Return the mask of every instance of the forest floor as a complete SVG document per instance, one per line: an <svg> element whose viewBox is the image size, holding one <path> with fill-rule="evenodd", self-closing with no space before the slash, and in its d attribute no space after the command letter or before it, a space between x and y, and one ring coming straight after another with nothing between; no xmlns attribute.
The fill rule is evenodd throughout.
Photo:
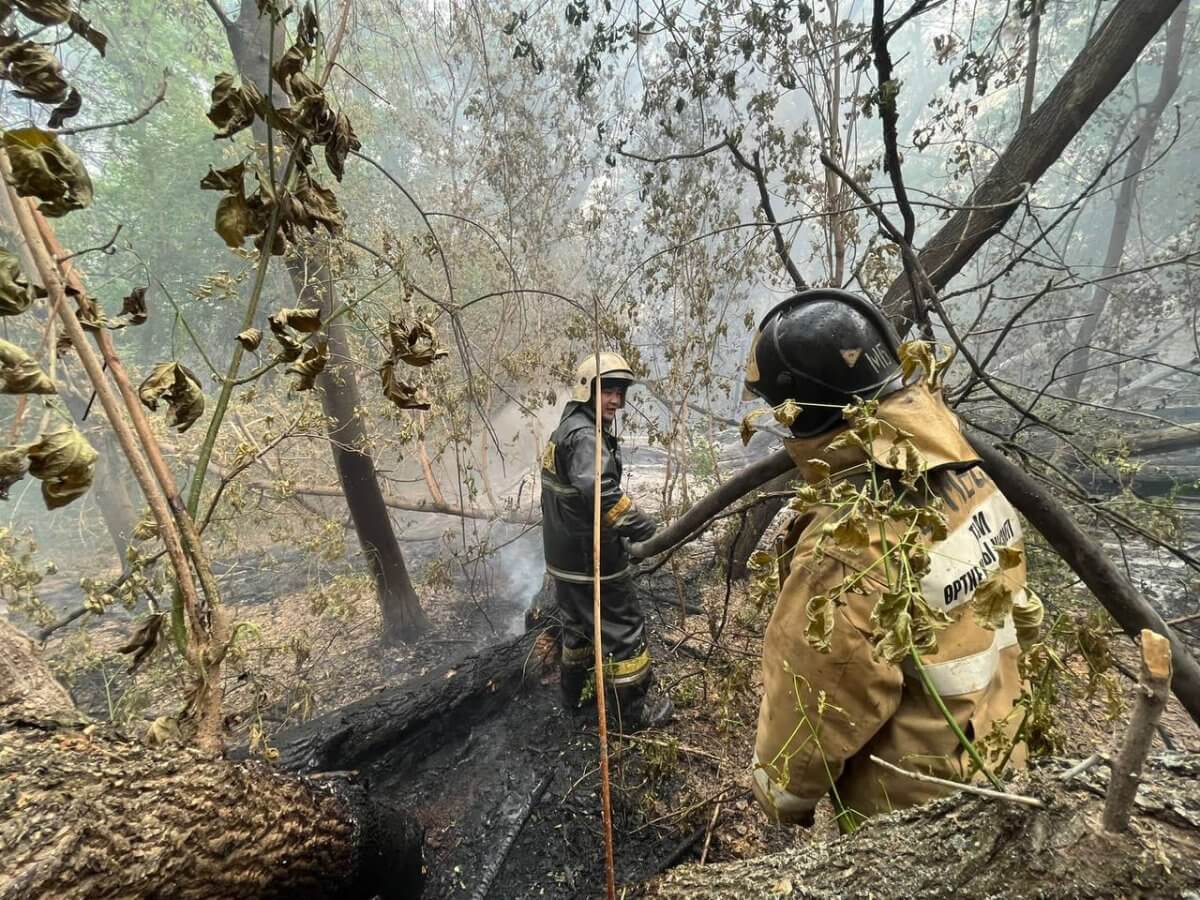
<svg viewBox="0 0 1200 900"><path fill-rule="evenodd" d="M836 837L831 808L822 805L815 828L807 830L770 828L749 795L747 773L758 708L761 641L768 613L753 604L746 586L716 578L712 546L698 543L653 575L640 579L659 688L670 693L678 713L668 727L631 736L613 732L610 743L617 879L630 887L681 861L725 862L747 859ZM427 829L429 898L469 896L497 869L489 897L593 897L602 891L603 855L598 808L598 754L594 708L572 715L560 709L556 669L532 666L520 700L429 753L418 772L374 773L372 789L396 795L417 814ZM235 741L248 741L269 759L272 736L289 725L425 675L518 629L523 605L495 597L484 607L465 585L422 585L423 603L433 622L432 631L409 648L380 649L378 616L369 584L344 572L330 572L324 585L259 601L264 584L287 584L262 563L227 571L231 586L240 576L242 585L228 591L238 621L246 624L227 670L229 722ZM50 656L90 713L134 726L174 712L181 669L171 650L163 652L134 680L123 674L126 658L114 653L131 631L131 621L112 619L50 642ZM1064 753L1078 758L1114 746L1124 722L1103 690L1086 691L1087 678L1076 661L1079 679L1065 690L1056 712ZM1162 724L1174 748L1200 752L1200 731L1173 701ZM1133 644L1117 637L1111 645L1122 668L1137 671ZM531 804L533 809L505 854L503 836L514 830ZM1121 676L1113 681L1128 702L1133 682ZM693 611L681 618L680 597ZM283 553L282 570L297 564Z"/></svg>

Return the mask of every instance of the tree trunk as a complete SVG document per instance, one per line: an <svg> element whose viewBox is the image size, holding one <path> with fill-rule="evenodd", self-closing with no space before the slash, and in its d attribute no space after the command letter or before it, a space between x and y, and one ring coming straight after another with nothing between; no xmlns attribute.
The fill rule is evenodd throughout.
<svg viewBox="0 0 1200 900"><path fill-rule="evenodd" d="M539 632L531 631L434 670L414 683L391 688L283 732L275 739L281 769L304 773L358 769L376 765L390 772L402 772L412 768L434 748L445 745L451 735L475 726L515 696L526 678L537 678L537 665L531 654Z"/></svg>
<svg viewBox="0 0 1200 900"><path fill-rule="evenodd" d="M786 497L771 497L760 502L750 509L737 534L732 551L732 578L741 580L748 576L748 559L758 547L763 536L781 510L788 501ZM791 483L797 476L794 470L777 476L762 486L763 493L773 493L786 491Z"/></svg>
<svg viewBox="0 0 1200 900"><path fill-rule="evenodd" d="M1182 3L1172 16L1167 32L1165 56L1158 90L1147 107L1136 134L1136 141L1127 159L1115 205L1106 256L1098 278L1107 278L1119 270L1130 229L1140 181L1164 112L1181 81L1180 71L1187 20L1188 4ZM1072 362L1063 392L1068 399L1076 399L1088 370L1091 344L1100 324L1102 315L1111 295L1111 279L1095 283L1089 307L1089 314L1080 325L1073 344Z"/></svg>
<svg viewBox="0 0 1200 900"><path fill-rule="evenodd" d="M311 295L321 307L331 363L318 379L324 412L331 420L330 443L339 479L359 542L374 580L384 626L383 641L390 644L412 641L429 626L409 575L385 505L359 410L361 403L352 367L349 342L341 319L328 320L335 301L333 290L325 277L325 262L301 246L286 262L299 305ZM268 74L271 31L267 17L260 16L256 2L242 0L237 19L224 22L228 42L242 79L254 82L263 92L272 91L278 103L286 102ZM277 60L282 55L283 29L276 29ZM265 142L261 124L256 120L255 138Z"/></svg>
<svg viewBox="0 0 1200 900"><path fill-rule="evenodd" d="M935 288L943 288L990 238L998 233L1020 205L1018 201L1060 155L1105 98L1112 92L1177 6L1180 0L1120 0L1094 37L1085 46L1044 101L1018 130L986 176L958 211L925 244L918 258ZM914 315L908 277L903 274L894 281L883 300L885 308L905 334Z"/></svg>
<svg viewBox="0 0 1200 900"><path fill-rule="evenodd" d="M311 268L317 262L312 253L298 252L287 264L300 306L314 299L321 309L331 362L317 379L324 411L331 421L329 437L338 477L356 533L376 586L377 597L382 613L384 642L390 644L411 642L430 626L422 609L394 532L370 453L367 432L358 411L361 405L349 344L342 319L330 319L334 304L333 291L326 276L327 267Z"/></svg>
<svg viewBox="0 0 1200 900"><path fill-rule="evenodd" d="M350 898L419 896L421 881L421 827L401 809L371 801L362 787L343 781L315 781L280 775L262 764L234 765L176 746L152 750L105 727L87 723L32 650L31 642L0 621L0 838L0 895L11 900L181 897L185 898Z"/></svg>
<svg viewBox="0 0 1200 900"><path fill-rule="evenodd" d="M961 794L884 817L848 837L816 841L764 857L717 865L689 865L672 871L638 895L666 900L715 900L733 897L871 897L883 900L917 897L1093 898L1188 896L1200 878L1200 820L1195 799L1200 788L1198 758L1195 754L1153 762L1134 811L1140 827L1117 836L1104 832L1099 823L1102 773L1097 770L1066 782L1058 780L1064 764L1049 765L1030 776L1031 783L1020 790L1044 799L1041 809Z"/></svg>

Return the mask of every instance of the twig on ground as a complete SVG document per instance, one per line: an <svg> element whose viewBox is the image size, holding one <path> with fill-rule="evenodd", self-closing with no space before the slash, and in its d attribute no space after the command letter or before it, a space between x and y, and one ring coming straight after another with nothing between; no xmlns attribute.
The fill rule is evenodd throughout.
<svg viewBox="0 0 1200 900"><path fill-rule="evenodd" d="M712 836L714 832L715 825L719 816L722 804L718 803L714 806L714 811L707 828L704 843L699 861L699 865L704 865L709 851Z"/></svg>
<svg viewBox="0 0 1200 900"><path fill-rule="evenodd" d="M1070 780L1088 771L1101 763L1110 765L1110 761L1106 755L1099 753L1094 753L1076 765L1070 768L1058 776L1058 780L1065 782Z"/></svg>
<svg viewBox="0 0 1200 900"><path fill-rule="evenodd" d="M895 773L921 782L938 785L991 799L1020 804L1037 808L1044 808L1044 803L1037 798L984 788L972 784L955 782L950 780L906 770L881 759L874 755L870 755L871 761Z"/></svg>

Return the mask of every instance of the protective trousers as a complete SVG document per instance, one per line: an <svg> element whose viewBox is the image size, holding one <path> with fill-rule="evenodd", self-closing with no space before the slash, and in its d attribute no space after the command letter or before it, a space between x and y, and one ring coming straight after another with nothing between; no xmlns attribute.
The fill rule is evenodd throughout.
<svg viewBox="0 0 1200 900"><path fill-rule="evenodd" d="M616 701L616 712L638 710L651 682L651 662L645 639L645 623L631 576L602 582L602 612L601 625L602 647L605 659L605 680L610 691L609 702ZM570 708L578 708L589 689L594 693L593 608L593 585L556 580L556 598L562 620L562 644L561 679L564 704Z"/></svg>

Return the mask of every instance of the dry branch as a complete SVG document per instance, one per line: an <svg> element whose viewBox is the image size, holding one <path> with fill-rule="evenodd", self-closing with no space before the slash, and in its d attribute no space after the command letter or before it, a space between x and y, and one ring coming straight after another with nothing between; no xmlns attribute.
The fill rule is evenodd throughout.
<svg viewBox="0 0 1200 900"><path fill-rule="evenodd" d="M1037 798L984 788L973 784L957 782L903 769L872 754L870 760L880 766L907 778L991 799L1020 804L1037 808L1044 808L1044 804Z"/></svg>
<svg viewBox="0 0 1200 900"><path fill-rule="evenodd" d="M1141 673L1132 711L1121 750L1113 761L1103 815L1104 828L1111 832L1122 832L1128 827L1133 802L1142 777L1142 772L1158 721L1168 701L1172 664L1172 651L1170 641L1147 629L1141 632Z"/></svg>

